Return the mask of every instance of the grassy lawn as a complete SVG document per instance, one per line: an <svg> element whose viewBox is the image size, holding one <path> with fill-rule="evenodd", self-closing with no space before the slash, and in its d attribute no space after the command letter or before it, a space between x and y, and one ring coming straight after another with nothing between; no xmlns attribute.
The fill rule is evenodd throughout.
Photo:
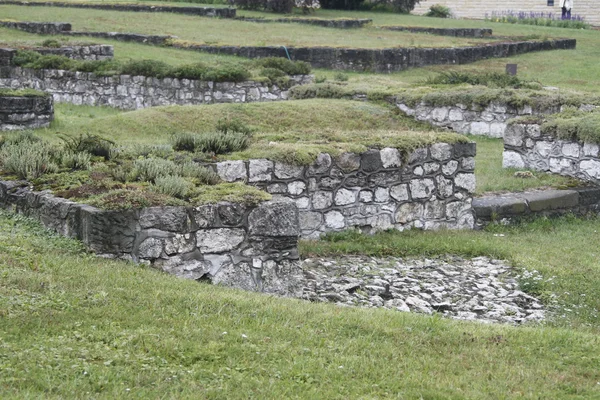
<svg viewBox="0 0 600 400"><path fill-rule="evenodd" d="M402 144L402 138L393 139L389 132L431 131L430 127L397 114L388 107L376 104L342 100L316 99L273 103L230 104L178 107L162 107L126 112L104 107L77 106L66 104L56 104L55 120L49 129L35 130L37 135L52 141L59 141L59 135L77 135L82 132L103 136L123 145L168 144L174 134L182 132L205 132L213 130L219 119L236 119L250 126L255 132L252 145L248 150L226 156L234 159L261 158L303 159L313 157L321 150L336 152L344 150L361 150L360 142ZM502 169L502 155L503 145L502 140L469 135L470 140L477 142L476 170L477 184L477 193L509 191L522 191L527 189L548 187L561 188L572 186L577 182L570 178L532 171L534 178L518 178L514 176L515 170Z"/></svg>
<svg viewBox="0 0 600 400"><path fill-rule="evenodd" d="M201 44L217 45L294 46L324 46L366 48L407 47L442 47L465 46L472 44L490 42L491 39L470 39L417 34L403 32L385 31L370 27L358 30L342 30L299 24L276 23L264 24L214 18L202 18L194 16L166 13L141 13L80 9L45 7L28 7L0 5L1 18L23 21L63 21L72 23L74 31L113 31L176 36L181 40Z"/></svg>
<svg viewBox="0 0 600 400"><path fill-rule="evenodd" d="M494 398L594 398L600 396L599 343L596 328L527 327L493 326L380 310L348 309L325 304L312 304L199 284L122 262L102 260L84 253L77 242L44 233L40 226L20 217L0 212L0 395L4 398L171 398L266 398L344 399L348 398L467 399ZM574 221L555 226L556 239L576 234L581 246L570 250L577 261L597 257L592 250L591 223ZM573 293L586 293L590 303L598 285L597 264L589 267L583 280L577 271L581 285ZM506 240L516 241L536 238L525 230ZM491 246L492 235L472 233ZM440 240L449 234L423 235L425 239ZM510 252L508 244L500 247Z"/></svg>

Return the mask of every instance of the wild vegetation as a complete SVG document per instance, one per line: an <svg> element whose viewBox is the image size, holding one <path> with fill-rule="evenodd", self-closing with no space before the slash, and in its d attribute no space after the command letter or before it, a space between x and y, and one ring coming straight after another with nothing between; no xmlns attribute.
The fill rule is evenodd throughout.
<svg viewBox="0 0 600 400"><path fill-rule="evenodd" d="M180 280L132 263L96 258L75 241L51 235L29 219L0 210L0 398L120 398L124 396L178 398L590 398L600 397L599 351L600 269L597 252L598 218L546 218L509 225L493 224L481 231L385 232L370 237L351 231L328 235L324 240L301 242L301 257L333 257L344 254L443 258L484 256L507 259L513 264L523 289L542 299L553 315L543 324L518 327L470 323L385 310L345 308L272 297ZM534 172L531 178L514 177L514 170L501 170L501 140L485 138L468 138L434 130L401 115L384 100L390 95L404 95L407 100L428 97L437 102L464 100L483 105L493 96L502 96L517 105L595 103L600 85L600 37L594 30L568 31L578 42L578 49L554 54L550 64L546 52L459 66L439 66L384 75L316 70L320 83L298 91L300 100L266 104L226 104L192 107L164 107L128 112L107 108L56 104L56 119L49 128L30 134L4 134L0 140L2 178L30 178L36 187L106 208L133 208L159 204L199 204L220 201L261 202L269 196L243 184L223 184L202 162L265 157L307 164L320 152L360 151L370 146L398 146L406 151L436 141L477 141L477 193L545 187L569 187L573 180ZM3 16L32 20L66 20L89 30L125 30L143 33L174 34L186 40L220 43L233 42L233 31L240 43L287 45L298 43L382 47L404 43L417 46L458 45L470 42L415 34L394 35L369 27L354 33L302 26L245 23L169 15L133 19L126 13L1 5ZM498 36L549 37L566 35L558 28L407 16L398 14L318 9L314 16L374 18L374 24L455 27L492 27ZM249 65L246 59L114 41L117 64L147 68L141 60L168 60L169 68L200 63L211 67L224 64ZM568 110L544 126L563 137L591 139L597 115ZM289 73L281 60L252 66L252 77L276 80ZM46 37L0 28L3 43L22 46L42 43ZM498 74L507 62L519 63L518 80ZM368 93L368 102L341 100L358 93ZM273 16L262 12L243 11L251 16ZM74 43L67 37L52 37L63 43ZM560 90L544 90L545 85L558 86ZM582 125L574 123L576 117L588 120Z"/></svg>

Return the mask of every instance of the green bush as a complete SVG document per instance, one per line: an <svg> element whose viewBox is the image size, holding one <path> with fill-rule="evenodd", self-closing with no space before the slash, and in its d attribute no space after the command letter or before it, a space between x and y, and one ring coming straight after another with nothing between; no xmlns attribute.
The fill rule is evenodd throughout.
<svg viewBox="0 0 600 400"><path fill-rule="evenodd" d="M428 12L424 15L428 17L443 18L450 18L451 16L451 12L450 8L440 4L435 4L430 7Z"/></svg>
<svg viewBox="0 0 600 400"><path fill-rule="evenodd" d="M14 57L13 56L12 62L14 65L19 66L26 67L26 65L31 64L43 56L41 54L34 51L28 50L18 50Z"/></svg>
<svg viewBox="0 0 600 400"><path fill-rule="evenodd" d="M196 141L197 135L193 133L187 132L183 132L173 136L172 141L172 145L174 150L179 151L183 151L194 152L196 147Z"/></svg>
<svg viewBox="0 0 600 400"><path fill-rule="evenodd" d="M159 193L178 198L184 198L188 194L190 190L192 185L184 178L177 176L164 176L160 177L157 177L154 184L151 188Z"/></svg>
<svg viewBox="0 0 600 400"><path fill-rule="evenodd" d="M92 60L79 62L76 66L77 71L94 73L98 75L111 75L118 74L121 69L121 65L118 61L111 59L106 60Z"/></svg>
<svg viewBox="0 0 600 400"><path fill-rule="evenodd" d="M280 78L288 76L285 72L279 69L273 68L262 68L260 72L259 73L260 76L267 77L271 82L275 82Z"/></svg>
<svg viewBox="0 0 600 400"><path fill-rule="evenodd" d="M59 55L44 55L31 62L23 65L28 68L39 69L48 69L69 70L74 69L76 70L79 63L78 61Z"/></svg>
<svg viewBox="0 0 600 400"><path fill-rule="evenodd" d="M150 182L155 182L156 178L167 176L176 176L180 175L180 168L174 161L158 158L148 158L144 159L134 160L133 169L131 176L134 180Z"/></svg>
<svg viewBox="0 0 600 400"><path fill-rule="evenodd" d="M63 151L60 157L60 165L65 168L68 168L74 170L86 170L90 169L91 165L91 154L84 152L79 152Z"/></svg>
<svg viewBox="0 0 600 400"><path fill-rule="evenodd" d="M204 185L213 185L219 183L221 180L218 174L211 169L201 166L196 163L192 162L187 162L180 165L180 175L184 177L192 178L197 181L197 183Z"/></svg>
<svg viewBox="0 0 600 400"><path fill-rule="evenodd" d="M55 150L47 142L39 141L34 141L23 140L19 141L5 143L0 149L0 165L4 171L17 175L21 179L25 179L29 180L37 178L46 173L58 172L58 166L54 159Z"/></svg>
<svg viewBox="0 0 600 400"><path fill-rule="evenodd" d="M284 72L288 75L308 75L311 71L311 67L309 63L301 61L291 61L285 58L277 57L267 57L256 61L256 64L264 68L269 68L276 69L280 70Z"/></svg>
<svg viewBox="0 0 600 400"><path fill-rule="evenodd" d="M63 45L62 44L59 40L53 39L46 39L46 40L42 42L41 46L43 47L54 48L59 48Z"/></svg>
<svg viewBox="0 0 600 400"><path fill-rule="evenodd" d="M293 99L329 98L341 99L344 98L351 98L352 94L338 84L330 83L323 83L321 84L315 84L294 86L291 90L290 94Z"/></svg>
<svg viewBox="0 0 600 400"><path fill-rule="evenodd" d="M487 73L474 73L466 72L452 71L450 72L443 72L434 77L429 77L423 82L427 85L434 85L438 84L447 85L458 85L462 84L479 85L487 86L493 88L516 88L541 89L541 83L532 81L524 81L517 77L504 73L493 72Z"/></svg>
<svg viewBox="0 0 600 400"><path fill-rule="evenodd" d="M25 97L46 97L50 96L50 94L32 89L0 89L0 96L4 96Z"/></svg>
<svg viewBox="0 0 600 400"><path fill-rule="evenodd" d="M139 76L154 77L160 78L166 76L171 67L167 64L161 61L155 60L132 60L123 64L119 72L123 74L135 76Z"/></svg>
<svg viewBox="0 0 600 400"><path fill-rule="evenodd" d="M66 149L74 153L86 152L94 156L102 157L107 160L111 158L111 153L114 146L114 142L110 140L101 137L97 135L87 133L76 136L60 136L60 138L64 143Z"/></svg>
<svg viewBox="0 0 600 400"><path fill-rule="evenodd" d="M208 71L208 67L202 63L195 64L184 65L172 68L169 72L169 76L176 78L183 79L202 80Z"/></svg>
<svg viewBox="0 0 600 400"><path fill-rule="evenodd" d="M349 77L347 74L340 72L338 72L334 74L334 80L336 81L345 82L343 81L348 81Z"/></svg>
<svg viewBox="0 0 600 400"><path fill-rule="evenodd" d="M216 124L216 130L225 134L234 132L238 133L242 133L248 135L252 135L252 129L240 120L236 118L230 119L219 119Z"/></svg>
<svg viewBox="0 0 600 400"><path fill-rule="evenodd" d="M216 67L208 69L202 76L202 80L206 81L221 82L240 82L248 80L251 76L250 72L244 66L235 64L231 64L222 64Z"/></svg>

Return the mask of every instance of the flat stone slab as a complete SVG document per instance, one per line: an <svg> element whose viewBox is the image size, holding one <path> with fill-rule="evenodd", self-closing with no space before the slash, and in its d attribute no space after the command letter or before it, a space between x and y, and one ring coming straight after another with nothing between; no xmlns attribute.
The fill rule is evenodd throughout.
<svg viewBox="0 0 600 400"><path fill-rule="evenodd" d="M515 193L484 196L473 200L473 205L477 218L485 220L490 220L494 218L508 218L512 217L560 210L562 211L577 210L580 206L587 207L594 204L600 203L600 188L583 188L571 190L557 190L531 191L519 193Z"/></svg>
<svg viewBox="0 0 600 400"><path fill-rule="evenodd" d="M549 190L545 191L527 193L527 191L520 196L528 203L530 211L535 212L549 210L563 209L577 206L579 201L579 195L577 191L573 190Z"/></svg>

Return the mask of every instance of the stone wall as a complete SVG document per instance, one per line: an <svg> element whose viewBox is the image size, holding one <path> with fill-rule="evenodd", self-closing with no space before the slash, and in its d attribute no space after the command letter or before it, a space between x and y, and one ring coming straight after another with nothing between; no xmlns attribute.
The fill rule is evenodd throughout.
<svg viewBox="0 0 600 400"><path fill-rule="evenodd" d="M171 78L155 78L125 75L106 77L99 77L92 73L56 70L38 70L9 67L0 67L0 88L30 88L47 92L52 94L56 102L66 102L78 105L102 105L126 109L135 109L167 105L191 105L211 103L235 103L284 100L288 99L288 90L252 81L236 83L220 83ZM303 84L312 82L312 76L296 76L291 78L292 84Z"/></svg>
<svg viewBox="0 0 600 400"><path fill-rule="evenodd" d="M289 202L266 202L256 206L246 206L241 204L223 203L194 207L155 207L138 210L116 211L106 211L53 196L44 192L32 192L25 182L0 182L0 206L39 220L44 226L62 235L79 239L90 249L100 255L131 260L149 264L166 272L185 278L200 280L209 280L216 283L248 290L255 290L286 295L298 295L300 274L297 247L298 233L298 213L294 204Z"/></svg>
<svg viewBox="0 0 600 400"><path fill-rule="evenodd" d="M507 128L507 121L518 116L529 115L552 114L560 111L560 107L553 109L537 109L530 106L525 106L521 108L516 108L508 105L493 102L484 108L474 104L468 105L459 104L452 106L435 106L422 103L415 106L411 106L401 102L395 103L399 109L407 115L412 116L419 121L427 122L435 126L449 128L459 133L485 136L499 138L503 137Z"/></svg>
<svg viewBox="0 0 600 400"><path fill-rule="evenodd" d="M65 36L84 37L94 37L129 42L133 42L161 46L167 44L169 40L175 39L177 36L165 35L148 35L132 33L112 32L91 32L72 31L72 24L64 23L42 22L12 22L0 21L0 25L9 28L22 30L28 32L42 34L56 34Z"/></svg>
<svg viewBox="0 0 600 400"><path fill-rule="evenodd" d="M501 42L474 46L446 48L404 48L370 49L319 47L295 47L271 46L246 46L242 47L232 46L190 45L180 45L174 42L174 47L217 54L225 54L251 58L278 57L287 57L288 52L292 60L309 62L314 68L322 68L342 70L380 72L387 73L404 70L408 68L449 64L454 65L472 63L480 60L492 58L502 58L531 52L564 49L576 49L576 39L554 39L552 40L540 41Z"/></svg>
<svg viewBox="0 0 600 400"><path fill-rule="evenodd" d="M53 105L53 100L51 96L4 96L0 95L0 131L13 130L30 129L48 127L53 119L54 112Z"/></svg>
<svg viewBox="0 0 600 400"><path fill-rule="evenodd" d="M369 233L392 228L400 230L412 227L427 229L450 228L472 228L474 223L471 201L475 186L474 165L475 143L449 145L441 143L413 151L405 160L397 149L387 148L380 150L373 149L361 154L347 153L335 158L323 152L310 166L294 166L263 159L244 161L229 161L217 163L216 170L224 181L244 181L267 191L275 197L294 200L300 211L300 224L302 236L306 238L315 238L326 232L339 231L350 228L358 228Z"/></svg>
<svg viewBox="0 0 600 400"><path fill-rule="evenodd" d="M500 1L478 0L421 0L415 7L413 13L418 14L425 14L433 4L441 4L450 8L453 15L459 18L480 19L484 19L488 15L495 11L500 12L511 10L516 12L523 11L528 13L533 11L537 13L542 12L547 13L552 12L556 17L560 17L561 13L558 0L554 0L554 6L548 6L548 0L504 0ZM586 21L594 25L600 25L600 10L597 0L578 0L574 2L573 13L585 17Z"/></svg>
<svg viewBox="0 0 600 400"><path fill-rule="evenodd" d="M366 25L372 23L372 19L333 19L311 18L259 18L237 17L236 19L241 21L261 23L299 23L339 29L350 29L361 28Z"/></svg>
<svg viewBox="0 0 600 400"><path fill-rule="evenodd" d="M515 123L508 126L504 139L503 168L525 168L555 173L562 175L571 176L600 185L600 146L596 143L585 143L574 141L560 140L548 135L543 135L538 124L521 124Z"/></svg>
<svg viewBox="0 0 600 400"><path fill-rule="evenodd" d="M397 31L405 31L413 33L427 33L436 35L458 37L467 37L482 38L492 36L492 29L482 28L440 28L420 27L398 26L381 26L379 29Z"/></svg>
<svg viewBox="0 0 600 400"><path fill-rule="evenodd" d="M236 16L236 9L228 8L198 7L159 6L152 5L130 4L97 4L66 2L32 2L4 0L0 4L5 4L27 6L58 7L96 9L114 11L139 12L165 12L208 17L233 18Z"/></svg>
<svg viewBox="0 0 600 400"><path fill-rule="evenodd" d="M38 34L62 34L65 32L71 31L71 24L67 23L39 22L20 22L4 21L0 21L0 26L8 28L17 29L28 32Z"/></svg>
<svg viewBox="0 0 600 400"><path fill-rule="evenodd" d="M493 221L504 222L518 219L544 216L548 217L570 213L578 215L584 215L588 213L600 213L600 187L584 187L567 190L539 190L516 193L486 195L473 199L473 205L479 226L483 226Z"/></svg>
<svg viewBox="0 0 600 400"><path fill-rule="evenodd" d="M78 60L99 60L112 59L114 55L113 46L107 45L82 45L78 46L65 46L57 48L36 47L27 49L46 55L50 54L59 55ZM17 53L17 49L0 48L0 66L12 66L12 60Z"/></svg>

